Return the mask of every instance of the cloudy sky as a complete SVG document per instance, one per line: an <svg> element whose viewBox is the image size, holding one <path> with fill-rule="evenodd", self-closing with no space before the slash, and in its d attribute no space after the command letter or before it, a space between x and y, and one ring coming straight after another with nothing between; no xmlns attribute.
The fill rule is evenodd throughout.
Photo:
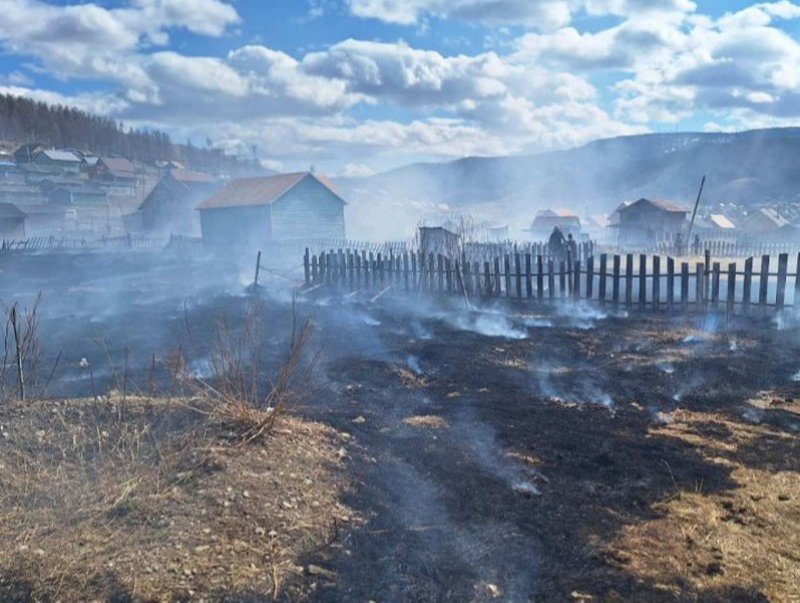
<svg viewBox="0 0 800 603"><path fill-rule="evenodd" d="M651 131L728 130L800 123L800 3L723 0L98 0L92 3L58 0L0 0L0 90L104 113L138 126L153 125L169 131L177 141L191 140L242 152L255 143L263 160L280 169L300 169L312 164L333 174L366 174L416 160L441 160L468 155L516 154L573 146L596 138Z"/></svg>

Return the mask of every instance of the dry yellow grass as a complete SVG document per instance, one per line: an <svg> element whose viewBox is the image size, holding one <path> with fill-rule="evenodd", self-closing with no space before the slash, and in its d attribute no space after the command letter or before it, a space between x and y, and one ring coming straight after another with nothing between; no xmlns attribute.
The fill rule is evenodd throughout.
<svg viewBox="0 0 800 603"><path fill-rule="evenodd" d="M640 579L654 583L678 597L688 583L694 591L734 589L765 594L771 601L800 602L800 449L796 435L762 424L756 424L726 415L685 411L673 413L673 423L652 430L652 435L678 439L694 447L708 460L728 468L735 488L717 492L705 492L702 483L693 488L678 490L674 496L654 506L658 518L627 526L607 551L609 558ZM788 405L765 394L749 402L753 408L778 407L783 412L798 414L796 405ZM769 443L769 450L763 449L765 441Z"/></svg>
<svg viewBox="0 0 800 603"><path fill-rule="evenodd" d="M300 583L292 578L304 570L296 564L303 555L327 544L341 522L354 522L353 513L339 501L345 482L336 469L343 456L342 437L329 427L287 416L280 418L270 434L245 446L235 435L195 414L184 401L131 400L75 401L3 408L0 421L7 436L0 441L0 586L0 598L22 600L86 600L130 596L144 601L288 594Z"/></svg>
<svg viewBox="0 0 800 603"><path fill-rule="evenodd" d="M437 415L418 415L403 419L405 424L417 427L422 427L434 429L445 429L449 427L448 422L443 418Z"/></svg>

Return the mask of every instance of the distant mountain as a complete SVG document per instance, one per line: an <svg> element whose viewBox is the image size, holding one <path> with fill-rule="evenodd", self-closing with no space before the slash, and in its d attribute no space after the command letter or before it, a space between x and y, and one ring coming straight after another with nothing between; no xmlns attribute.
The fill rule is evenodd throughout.
<svg viewBox="0 0 800 603"><path fill-rule="evenodd" d="M729 201L750 205L800 201L800 127L732 133L687 133L642 135L599 140L578 148L526 156L481 158L473 157L442 164L414 164L366 178L339 181L344 192L362 201L379 202L383 200L450 204L476 208L488 205L522 214L540 207L563 207L593 213L607 212L622 201L645 197L662 198L690 204L695 199L701 176L709 176L705 199L712 202Z"/></svg>

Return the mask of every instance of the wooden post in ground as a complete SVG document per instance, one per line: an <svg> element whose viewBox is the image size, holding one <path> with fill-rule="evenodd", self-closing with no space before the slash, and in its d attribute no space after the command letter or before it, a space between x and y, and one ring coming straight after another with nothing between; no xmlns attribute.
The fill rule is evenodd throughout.
<svg viewBox="0 0 800 603"><path fill-rule="evenodd" d="M684 311L688 309L689 297L689 263L684 261L681 265L681 306Z"/></svg>
<svg viewBox="0 0 800 603"><path fill-rule="evenodd" d="M728 314L732 314L735 309L735 294L736 288L737 266L735 262L729 264L728 268L727 287L727 310Z"/></svg>
<svg viewBox="0 0 800 603"><path fill-rule="evenodd" d="M770 255L762 255L761 268L759 287L759 305L763 313L767 309L768 297L769 271L770 259Z"/></svg>
<svg viewBox="0 0 800 603"><path fill-rule="evenodd" d="M499 256L494 258L494 287L495 297L500 297L501 293L501 281L500 260Z"/></svg>
<svg viewBox="0 0 800 603"><path fill-rule="evenodd" d="M712 271L711 300L713 307L716 311L719 307L720 293L720 275L721 267L720 262L714 262Z"/></svg>
<svg viewBox="0 0 800 603"><path fill-rule="evenodd" d="M632 295L633 273L633 254L626 254L626 265L625 284L626 282L625 301L626 307L630 308L632 305Z"/></svg>
<svg viewBox="0 0 800 603"><path fill-rule="evenodd" d="M526 295L528 300L531 300L533 296L532 281L532 257L530 253L525 253L525 273Z"/></svg>
<svg viewBox="0 0 800 603"><path fill-rule="evenodd" d="M667 307L670 312L674 309L675 277L675 263L674 258L668 256L667 261Z"/></svg>
<svg viewBox="0 0 800 603"><path fill-rule="evenodd" d="M652 298L652 303L654 311L658 311L660 308L660 291L661 277L660 270L661 256L655 255L652 260L653 264Z"/></svg>
<svg viewBox="0 0 800 603"><path fill-rule="evenodd" d="M559 294L562 299L566 298L567 294L566 271L565 261L560 261L559 266Z"/></svg>
<svg viewBox="0 0 800 603"><path fill-rule="evenodd" d="M601 254L600 258L599 277L599 282L598 291L599 299L601 304L606 304L606 292L607 284L606 280L607 272L607 254Z"/></svg>
<svg viewBox="0 0 800 603"><path fill-rule="evenodd" d="M537 298L541 303L544 298L544 277L543 268L544 266L543 257L541 254L537 254ZM800 253L798 256L798 275L800 275ZM797 278L798 282L800 282L800 277Z"/></svg>
<svg viewBox="0 0 800 603"><path fill-rule="evenodd" d="M310 251L308 247L305 248L303 264L304 266L304 278L306 287L310 286L311 282L310 265Z"/></svg>
<svg viewBox="0 0 800 603"><path fill-rule="evenodd" d="M745 269L743 289L743 298L742 302L743 306L743 313L747 314L749 311L751 303L752 289L753 259L754 258L750 257L745 260Z"/></svg>
<svg viewBox="0 0 800 603"><path fill-rule="evenodd" d="M490 264L488 260L484 262L484 287L483 289L484 293L484 297L491 297L493 288L492 283L490 268Z"/></svg>
<svg viewBox="0 0 800 603"><path fill-rule="evenodd" d="M510 262L510 258L508 254L505 254L503 260L504 276L505 294L506 298L511 296L511 283Z"/></svg>
<svg viewBox="0 0 800 603"><path fill-rule="evenodd" d="M260 272L261 254L262 252L259 250L257 254L257 259L255 272L254 285L258 287L258 284Z"/></svg>
<svg viewBox="0 0 800 603"><path fill-rule="evenodd" d="M780 253L778 261L778 277L776 293L776 306L778 310L782 310L785 306L785 296L788 267L788 254L784 253Z"/></svg>
<svg viewBox="0 0 800 603"><path fill-rule="evenodd" d="M594 276L594 256L589 256L586 260L586 300L592 300L594 291L593 292Z"/></svg>
<svg viewBox="0 0 800 603"><path fill-rule="evenodd" d="M705 279L705 267L703 263L698 263L696 266L696 302L698 310L703 311L705 310L705 287L704 283Z"/></svg>
<svg viewBox="0 0 800 603"><path fill-rule="evenodd" d="M311 258L311 268L312 280L315 285L319 283L318 262L317 256L316 255Z"/></svg>
<svg viewBox="0 0 800 603"><path fill-rule="evenodd" d="M580 299L581 262L579 260L574 262L574 270L572 290L572 297L576 300Z"/></svg>
<svg viewBox="0 0 800 603"><path fill-rule="evenodd" d="M639 306L641 310L645 310L646 306L647 289L646 285L647 271L647 256L644 254L640 254L639 259Z"/></svg>
<svg viewBox="0 0 800 603"><path fill-rule="evenodd" d="M620 277L621 259L619 255L613 255L613 271L612 294L612 301L615 306L619 306L620 296Z"/></svg>
<svg viewBox="0 0 800 603"><path fill-rule="evenodd" d="M553 259L552 258L548 260L548 295L550 302L554 301L555 297L555 279L554 268L555 268Z"/></svg>
<svg viewBox="0 0 800 603"><path fill-rule="evenodd" d="M522 283L522 270L520 254L517 252L515 252L514 257L515 279L516 290L515 292L518 300L522 300L523 296Z"/></svg>

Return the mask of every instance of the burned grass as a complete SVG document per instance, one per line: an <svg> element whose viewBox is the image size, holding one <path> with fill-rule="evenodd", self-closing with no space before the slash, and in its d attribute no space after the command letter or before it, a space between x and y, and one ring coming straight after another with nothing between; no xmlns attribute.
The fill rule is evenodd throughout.
<svg viewBox="0 0 800 603"><path fill-rule="evenodd" d="M340 436L330 427L288 416L280 417L268 436L243 444L239 433L192 410L192 400L121 398L6 405L0 409L0 536L4 544L0 552L0 599L12 601L41 600L161 600L265 598L274 596L297 597L326 577L319 575L312 581L301 577L309 569L301 565L303 557L330 544L340 526L354 521L354 514L339 501L346 483L340 470L344 452Z"/></svg>

